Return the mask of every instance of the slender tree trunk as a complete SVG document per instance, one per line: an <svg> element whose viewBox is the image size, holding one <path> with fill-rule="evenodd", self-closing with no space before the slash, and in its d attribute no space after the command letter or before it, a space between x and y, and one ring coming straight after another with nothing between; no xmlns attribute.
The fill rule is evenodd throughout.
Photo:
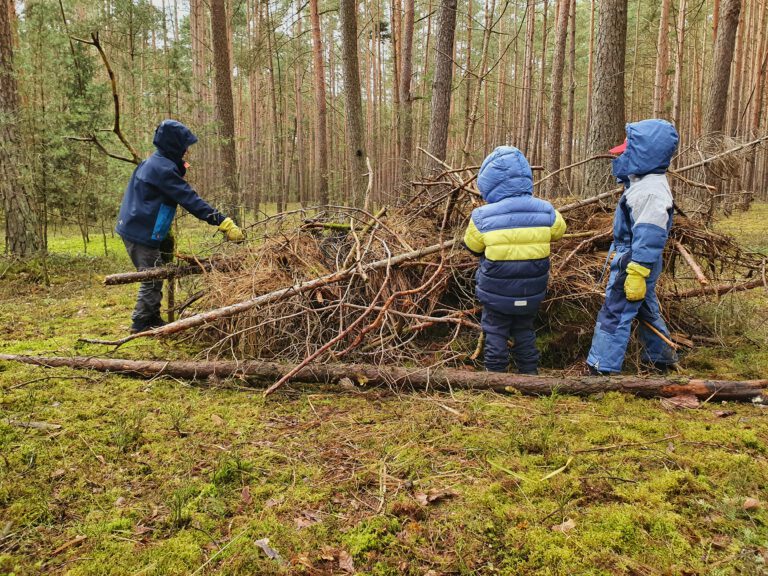
<svg viewBox="0 0 768 576"><path fill-rule="evenodd" d="M594 89L591 115L593 120L588 135L588 155L603 153L623 140L625 134L624 91L624 79L627 21L627 0L604 0L599 4L598 17L598 34L601 39L596 48L594 70ZM606 188L610 180L603 164L597 165L588 165L586 186L590 193L597 193Z"/></svg>
<svg viewBox="0 0 768 576"><path fill-rule="evenodd" d="M364 181L363 176L366 171L366 158L365 139L358 55L357 30L357 0L340 0L339 13L342 43L341 49L345 97L347 149L348 161L351 172L351 198L355 206L362 206L364 187Z"/></svg>
<svg viewBox="0 0 768 576"><path fill-rule="evenodd" d="M563 154L563 165L568 166L573 162L573 147L575 127L575 110L576 88L575 74L576 62L576 0L570 0L570 33L569 47L568 84L569 88L568 92L567 115L565 146ZM570 169L565 172L566 183L570 191L573 187L572 172Z"/></svg>
<svg viewBox="0 0 768 576"><path fill-rule="evenodd" d="M18 166L20 159L16 155L21 143L18 121L19 107L19 98L14 66L14 60L12 20L15 16L14 4L13 0L0 0L0 195L5 216L5 237L6 251L15 256L28 257L39 251L43 244L32 206L31 194L20 177Z"/></svg>
<svg viewBox="0 0 768 576"><path fill-rule="evenodd" d="M474 85L474 92L471 99L471 105L468 117L463 148L463 162L465 165L469 163L473 138L479 110L479 104L484 81L487 70L487 64L490 39L494 22L495 0L490 0L490 5L486 0L485 9L485 27L483 35L481 50L481 60L478 76Z"/></svg>
<svg viewBox="0 0 768 576"><path fill-rule="evenodd" d="M400 153L401 165L400 172L403 182L407 183L411 177L411 169L413 158L413 101L411 88L413 72L413 48L415 0L404 0L405 4L402 37L401 69L400 76L400 94L401 112L399 116L400 136Z"/></svg>
<svg viewBox="0 0 768 576"><path fill-rule="evenodd" d="M322 205L329 204L328 179L327 113L325 82L324 59L321 37L320 23L318 7L318 0L309 0L312 31L314 72L314 87L317 111L316 116L316 167L317 173L315 185L316 199Z"/></svg>
<svg viewBox="0 0 768 576"><path fill-rule="evenodd" d="M551 87L550 120L546 144L546 168L548 172L555 172L561 168L562 133L563 78L565 66L565 54L568 35L568 20L570 16L570 0L558 0L556 7L556 31L551 76ZM550 179L546 188L546 195L551 196L563 186L561 180L559 172Z"/></svg>
<svg viewBox="0 0 768 576"><path fill-rule="evenodd" d="M532 110L532 101L534 54L535 10L535 0L528 0L526 12L526 36L523 77L522 112L521 110L522 121L519 138L519 146L525 155L530 154L530 137Z"/></svg>
<svg viewBox="0 0 768 576"><path fill-rule="evenodd" d="M438 28L436 42L436 54L428 145L429 152L437 158L444 161L446 157L450 111L453 68L453 54L457 9L457 0L441 0L438 19ZM442 167L433 161L429 169L436 171Z"/></svg>
<svg viewBox="0 0 768 576"><path fill-rule="evenodd" d="M591 130L593 97L594 73L594 60L595 53L594 49L596 28L595 17L595 8L596 0L590 0L590 25L589 48L588 62L587 83L587 100L586 109L585 132L588 136Z"/></svg>
<svg viewBox="0 0 768 576"><path fill-rule="evenodd" d="M225 213L236 221L240 220L240 198L235 136L234 103L232 88L232 74L229 44L229 32L228 19L225 0L211 0L211 24L215 77L216 106L217 120L221 142L221 169L225 192L223 205Z"/></svg>
<svg viewBox="0 0 768 576"><path fill-rule="evenodd" d="M713 61L713 72L709 88L709 101L705 121L705 130L707 134L722 134L725 124L726 114L729 82L738 22L741 5L741 0L723 0L721 8Z"/></svg>
<svg viewBox="0 0 768 576"><path fill-rule="evenodd" d="M681 114L682 88L683 68L684 64L685 44L686 0L679 0L677 25L676 28L676 52L675 69L673 87L673 104L672 121L679 131L681 128Z"/></svg>
<svg viewBox="0 0 768 576"><path fill-rule="evenodd" d="M669 17L671 4L671 0L662 0L657 47L657 55L654 85L654 106L653 113L654 117L660 118L664 116L666 107L667 87L667 71L669 63L669 45L668 41L669 27Z"/></svg>

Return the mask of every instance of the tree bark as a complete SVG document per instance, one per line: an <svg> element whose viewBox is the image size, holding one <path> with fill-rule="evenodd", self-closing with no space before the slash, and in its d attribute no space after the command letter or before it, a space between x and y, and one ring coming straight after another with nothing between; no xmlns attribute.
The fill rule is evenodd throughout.
<svg viewBox="0 0 768 576"><path fill-rule="evenodd" d="M659 25L657 48L657 55L654 86L654 100L653 115L657 118L661 118L665 115L667 90L667 72L669 61L669 44L668 40L669 30L669 17L671 4L671 0L662 0L661 11Z"/></svg>
<svg viewBox="0 0 768 576"><path fill-rule="evenodd" d="M211 0L211 29L215 76L216 109L219 132L221 140L221 163L222 181L225 187L224 208L226 215L237 221L240 220L240 200L238 171L236 151L234 111L234 102L232 88L232 71L229 44L230 29L226 9L225 0Z"/></svg>
<svg viewBox="0 0 768 576"><path fill-rule="evenodd" d="M15 256L26 258L42 249L43 244L32 206L31 194L20 177L18 167L20 159L16 155L21 145L18 120L19 108L19 98L14 66L14 54L12 21L15 15L14 0L0 0L0 196L5 216L5 237L6 251Z"/></svg>
<svg viewBox="0 0 768 576"><path fill-rule="evenodd" d="M561 165L562 121L563 87L563 78L565 66L565 54L568 35L568 22L570 15L570 2L576 0L558 0L556 10L556 31L551 76L551 87L550 120L546 144L547 153L546 170L551 173L559 170ZM547 185L545 195L550 196L562 187L560 174L556 174Z"/></svg>
<svg viewBox="0 0 768 576"><path fill-rule="evenodd" d="M536 396L547 396L556 391L561 394L585 395L617 391L648 398L693 395L701 399L751 401L767 392L768 380L724 381L689 378L644 378L637 376L602 377L576 376L531 376L452 369L406 368L360 364L317 364L303 368L291 377L294 382L316 384L334 384L345 378L371 385L387 386L393 388L434 389L453 390L457 389L490 390ZM232 377L267 382L278 380L290 371L294 366L266 361L211 361L207 362L181 361L154 361L85 357L38 357L0 354L0 361L17 362L50 368L67 367L117 373L147 378L153 378L163 375L195 380Z"/></svg>
<svg viewBox="0 0 768 576"><path fill-rule="evenodd" d="M430 153L441 161L445 161L446 157L450 112L451 94L453 71L453 53L457 11L457 0L441 0L440 4L436 42L436 51L432 98L431 103L431 115L427 149ZM433 160L428 165L428 171L442 171L442 166Z"/></svg>
<svg viewBox="0 0 768 576"><path fill-rule="evenodd" d="M400 138L400 176L403 183L407 184L410 180L412 172L413 150L413 99L411 89L413 70L413 48L415 0L405 0L404 19L402 33L402 45L400 83L400 96L401 112L399 116Z"/></svg>
<svg viewBox="0 0 768 576"><path fill-rule="evenodd" d="M522 152L530 157L530 149L529 145L530 139L532 108L533 71L534 61L535 5L535 0L528 0L526 11L526 36L524 60L522 96L522 109L521 113L522 119L518 141L518 145Z"/></svg>
<svg viewBox="0 0 768 576"><path fill-rule="evenodd" d="M349 167L351 171L351 196L353 204L358 207L362 206L364 187L364 175L367 170L366 161L365 139L358 55L357 30L357 0L340 0L339 13L342 43L341 49L343 72L346 119L347 152Z"/></svg>
<svg viewBox="0 0 768 576"><path fill-rule="evenodd" d="M627 0L601 0L598 10L598 36L600 40L596 46L594 68L594 84L590 127L588 135L588 156L604 152L622 141L625 135L624 84L627 20ZM606 188L610 181L609 176L601 165L589 165L586 172L586 188L594 193Z"/></svg>
<svg viewBox="0 0 768 576"><path fill-rule="evenodd" d="M314 81L314 87L317 111L316 116L316 168L317 172L315 182L316 200L323 206L329 204L327 125L327 111L323 54L318 6L318 0L309 0L313 47Z"/></svg>
<svg viewBox="0 0 768 576"><path fill-rule="evenodd" d="M729 82L737 29L742 0L723 0L720 10L713 60L713 70L709 90L709 104L707 108L705 123L705 133L711 135L722 134L725 125Z"/></svg>
<svg viewBox="0 0 768 576"><path fill-rule="evenodd" d="M673 84L673 101L672 122L678 130L681 130L681 114L682 84L685 40L686 0L679 0L678 15L676 30L676 43L675 70Z"/></svg>

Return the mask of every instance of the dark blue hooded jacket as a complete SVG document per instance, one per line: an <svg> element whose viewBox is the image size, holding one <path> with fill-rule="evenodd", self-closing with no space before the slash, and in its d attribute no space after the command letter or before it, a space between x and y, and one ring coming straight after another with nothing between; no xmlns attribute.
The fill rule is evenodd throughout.
<svg viewBox="0 0 768 576"><path fill-rule="evenodd" d="M478 173L478 187L487 204L473 210L464 240L466 247L482 257L476 276L476 296L484 306L506 314L534 314L546 293L549 271L550 242L561 238L566 228L563 218L547 201L533 197L533 180L530 165L522 153L515 147L503 146L495 149L484 161Z"/></svg>
<svg viewBox="0 0 768 576"><path fill-rule="evenodd" d="M197 137L183 124L174 120L164 120L156 129L153 142L157 150L134 170L124 195L119 212L116 230L121 237L132 242L151 247L158 247L168 233L176 212L177 205L180 205L196 217L212 225L219 225L226 218L203 200L183 178L186 171L182 157L190 146L197 142Z"/></svg>
<svg viewBox="0 0 768 576"><path fill-rule="evenodd" d="M617 252L627 254L626 265L630 260L641 264L650 269L659 262L672 225L673 200L670 188L665 174L678 145L678 135L673 125L665 120L652 119L626 124L627 144L625 151L613 161L613 175L625 185L626 190L619 201L614 218L614 246Z"/></svg>

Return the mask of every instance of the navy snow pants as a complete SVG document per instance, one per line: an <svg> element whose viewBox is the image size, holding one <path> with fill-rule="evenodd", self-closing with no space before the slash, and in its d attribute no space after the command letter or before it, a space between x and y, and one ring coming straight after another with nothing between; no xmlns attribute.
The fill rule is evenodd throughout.
<svg viewBox="0 0 768 576"><path fill-rule="evenodd" d="M518 372L522 374L536 374L540 355L536 345L536 339L533 326L536 312L520 315L506 314L484 306L482 314L481 326L485 335L484 360L485 370L495 372L507 372L510 356L507 340L511 338L515 341L511 351L514 358Z"/></svg>

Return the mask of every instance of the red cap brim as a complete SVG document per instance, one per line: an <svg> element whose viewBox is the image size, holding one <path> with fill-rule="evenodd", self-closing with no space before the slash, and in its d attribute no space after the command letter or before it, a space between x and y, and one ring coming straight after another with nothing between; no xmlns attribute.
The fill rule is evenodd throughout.
<svg viewBox="0 0 768 576"><path fill-rule="evenodd" d="M627 140L625 139L623 143L609 150L609 153L613 155L619 155L623 153L626 149L627 145Z"/></svg>

